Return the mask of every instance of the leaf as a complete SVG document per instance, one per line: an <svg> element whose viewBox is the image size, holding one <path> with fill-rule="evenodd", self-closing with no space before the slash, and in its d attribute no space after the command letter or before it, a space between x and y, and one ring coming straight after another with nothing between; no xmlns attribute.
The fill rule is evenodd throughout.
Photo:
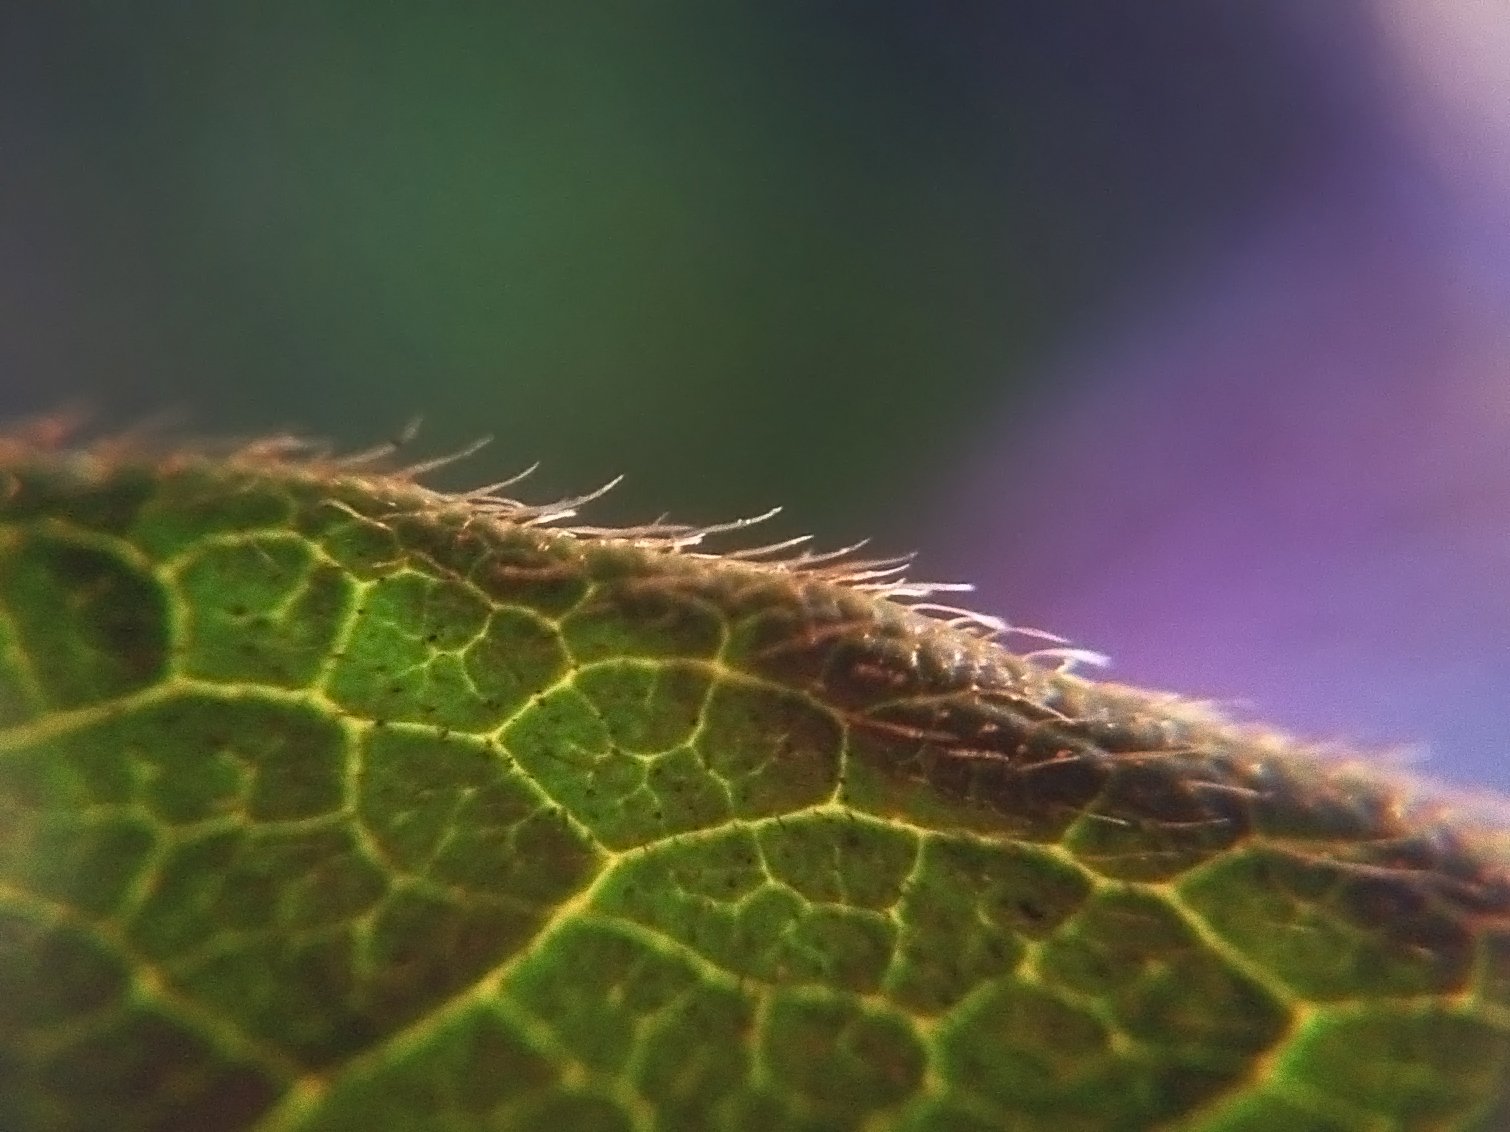
<svg viewBox="0 0 1510 1132"><path fill-rule="evenodd" d="M760 550L719 558L693 550L701 532L661 524L613 534L552 526L572 510L437 493L366 461L303 457L277 442L226 452L148 454L128 442L75 452L16 438L0 442L0 1120L5 1129L447 1129L1188 1129L1205 1131L1499 1128L1510 1045L1510 840L1481 819L1366 766L1320 755L1171 697L1086 681L987 640L988 618L930 618L892 567Z"/></svg>

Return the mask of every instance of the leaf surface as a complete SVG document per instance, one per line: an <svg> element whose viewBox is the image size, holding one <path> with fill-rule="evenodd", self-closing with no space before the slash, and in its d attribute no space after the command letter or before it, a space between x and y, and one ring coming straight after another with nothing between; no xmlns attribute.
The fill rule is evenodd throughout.
<svg viewBox="0 0 1510 1132"><path fill-rule="evenodd" d="M697 554L694 532L662 526L612 534L552 527L559 514L486 496L452 497L345 462L289 459L274 445L212 455L57 450L0 440L0 1126L17 1129L440 1130L966 1129L1358 1132L1499 1127L1510 1046L1510 858L1503 833L1367 766L1322 757L1170 697L1081 680L906 606L911 591L864 565Z"/></svg>

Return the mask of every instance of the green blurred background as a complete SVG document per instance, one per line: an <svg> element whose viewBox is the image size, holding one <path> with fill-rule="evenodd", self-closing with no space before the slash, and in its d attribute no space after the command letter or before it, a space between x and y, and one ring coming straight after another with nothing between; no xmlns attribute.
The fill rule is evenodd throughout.
<svg viewBox="0 0 1510 1132"><path fill-rule="evenodd" d="M489 432L497 445L468 469L477 478L543 460L534 492L570 492L626 472L626 484L599 514L711 520L787 504L788 530L815 529L830 543L875 535L889 548L914 546L951 457L1012 394L1034 383L1034 365L1131 276L1177 259L1293 172L1328 129L1299 115L1317 85L1271 10L1222 13L1210 5L1004 4L674 3L645 4L339 5L59 5L9 15L3 66L7 312L1 345L12 413L78 395L116 419L172 407L211 431L296 427L355 445L389 434L415 413L426 415L425 452Z"/></svg>
<svg viewBox="0 0 1510 1132"><path fill-rule="evenodd" d="M85 403L107 427L175 409L188 429L219 434L295 429L356 448L426 416L417 459L492 433L497 442L447 482L482 483L542 460L527 497L570 495L624 472L625 484L592 510L597 521L716 521L786 505L762 539L813 531L827 548L869 536L880 554L920 549L919 574L981 582L979 605L1111 653L1117 676L1234 700L1308 731L1430 746L1438 773L1510 787L1498 744L1510 672L1510 392L1509 15L1463 0L1293 0L762 2L225 5L151 2L0 5L0 418Z"/></svg>

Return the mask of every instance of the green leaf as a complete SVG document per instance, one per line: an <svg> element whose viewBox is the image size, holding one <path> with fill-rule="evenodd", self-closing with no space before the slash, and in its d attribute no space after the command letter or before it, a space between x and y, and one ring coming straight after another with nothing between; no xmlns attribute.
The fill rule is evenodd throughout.
<svg viewBox="0 0 1510 1132"><path fill-rule="evenodd" d="M912 608L883 564L694 552L698 532L661 525L613 534L552 526L564 510L437 493L358 461L295 459L276 443L218 454L145 454L126 444L73 452L0 440L0 1128L23 1130L720 1129L1309 1130L1500 1128L1510 1045L1510 838L1411 786L1167 697L1088 681L1001 649L976 622L948 625Z"/></svg>

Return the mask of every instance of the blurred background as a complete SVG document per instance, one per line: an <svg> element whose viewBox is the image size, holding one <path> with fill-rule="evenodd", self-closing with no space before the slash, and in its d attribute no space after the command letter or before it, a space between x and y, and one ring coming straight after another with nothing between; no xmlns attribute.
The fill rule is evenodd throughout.
<svg viewBox="0 0 1510 1132"><path fill-rule="evenodd" d="M640 5L196 5L9 4L0 19L0 418L84 403L107 425L176 409L196 432L255 433L289 427L363 447L424 413L420 455L492 433L496 443L452 477L480 483L543 460L529 496L549 498L627 474L595 519L714 521L786 505L761 541L810 530L828 547L869 535L878 553L917 550L920 577L977 582L976 606L1111 655L1110 677L1203 695L1313 735L1420 753L1419 769L1467 786L1509 790L1510 575L1510 11L1501 0L1162 1L665 2Z"/></svg>

